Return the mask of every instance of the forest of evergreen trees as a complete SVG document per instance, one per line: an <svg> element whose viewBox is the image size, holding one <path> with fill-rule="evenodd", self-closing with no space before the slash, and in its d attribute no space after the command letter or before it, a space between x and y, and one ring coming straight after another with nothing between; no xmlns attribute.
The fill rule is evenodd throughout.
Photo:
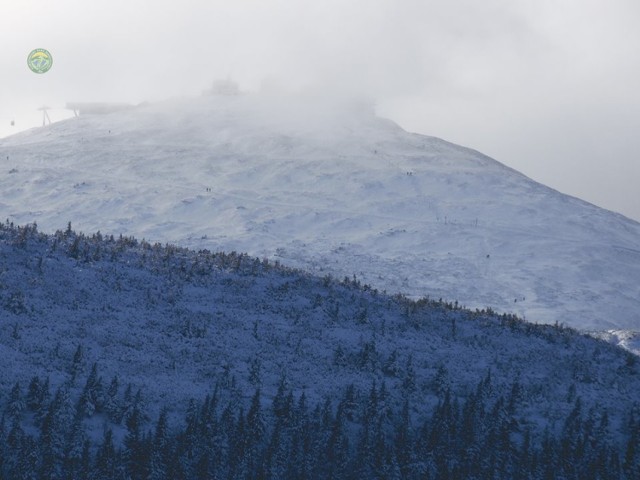
<svg viewBox="0 0 640 480"><path fill-rule="evenodd" d="M640 479L640 406L637 402L638 364L635 356L562 326L532 325L513 316L463 310L457 303L392 297L351 279L317 278L240 254L198 252L121 237L85 236L68 229L51 236L38 233L35 226L16 227L0 224L0 255L12 269L0 282L1 346L13 363L0 374L0 479L90 479L154 480L161 479L610 479L635 480ZM158 351L143 343L104 345L113 337L93 337L85 317L124 333L126 341L139 338L166 340ZM178 392L167 403L158 397L175 388L172 382L196 369L207 374L207 389L195 384L196 395ZM216 295L219 320L203 319L185 292L202 285L206 298ZM80 298L55 288L63 275L73 279L89 271L81 280L109 302L96 302L88 291ZM221 361L213 352L225 353L234 334L245 349ZM145 362L141 380L128 358L142 348ZM314 349L321 350L308 370L296 371L294 363L306 361ZM103 309L123 302L122 315L105 315ZM203 352L219 335L226 349ZM131 321L141 309L153 318L153 322ZM70 327L55 336L50 321ZM143 274L144 289L130 287ZM475 364L487 365L481 375ZM54 302L59 310L47 310Z"/></svg>
<svg viewBox="0 0 640 480"><path fill-rule="evenodd" d="M640 479L640 409L629 412L625 443L617 443L611 433L606 410L584 410L580 396L573 399L570 414L561 419L562 428L557 434L547 430L540 438L518 420L521 401L521 387L515 382L509 395L494 397L490 373L480 380L474 393L464 400L453 396L447 388L427 420L419 424L412 423L408 397L400 410L393 409L385 384L361 391L349 385L340 397L311 405L304 392L296 396L282 381L275 396L266 402L258 388L248 403L228 400L228 390L218 386L202 401L191 400L184 418L172 423L166 409L153 421L147 416L143 391L133 392L131 386L122 389L117 376L104 385L95 363L77 399L71 396L72 385L65 384L52 393L47 380L33 377L24 392L18 382L11 391L0 425L0 477L7 480L30 479L129 479L133 480L188 479L573 479ZM89 426L99 424L102 438L91 437L97 433ZM124 439L117 439L114 432L124 432Z"/></svg>

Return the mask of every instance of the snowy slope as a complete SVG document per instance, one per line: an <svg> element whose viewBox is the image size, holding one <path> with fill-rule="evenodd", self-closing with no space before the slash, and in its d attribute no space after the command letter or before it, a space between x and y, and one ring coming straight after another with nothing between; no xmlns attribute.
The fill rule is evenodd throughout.
<svg viewBox="0 0 640 480"><path fill-rule="evenodd" d="M153 241L169 241L190 247L244 251L254 255L280 259L285 264L339 276L349 275L387 291L454 300L472 308L490 306L500 311L516 313L533 322L560 322L587 330L640 330L640 225L624 217L547 188L477 152L434 138L406 132L390 121L375 117L366 106L322 100L249 95L175 100L106 116L81 117L0 140L0 214L18 223L37 222L41 230L52 231L71 222L79 231L133 235Z"/></svg>

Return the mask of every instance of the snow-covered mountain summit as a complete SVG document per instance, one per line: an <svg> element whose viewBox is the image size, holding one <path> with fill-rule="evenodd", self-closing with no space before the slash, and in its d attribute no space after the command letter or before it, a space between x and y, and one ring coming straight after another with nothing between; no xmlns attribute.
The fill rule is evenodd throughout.
<svg viewBox="0 0 640 480"><path fill-rule="evenodd" d="M174 100L104 116L84 116L0 140L0 213L18 223L37 222L40 230L53 231L71 222L80 231L132 235L152 241L171 241L188 247L245 251L254 256L278 257L285 264L340 276L356 274L360 280L387 291L456 300L472 308L489 306L500 311L514 312L533 322L564 322L574 327L592 330L640 330L640 223L552 190L477 152L431 137L409 133L389 121L376 117L368 105L319 99L247 95Z"/></svg>

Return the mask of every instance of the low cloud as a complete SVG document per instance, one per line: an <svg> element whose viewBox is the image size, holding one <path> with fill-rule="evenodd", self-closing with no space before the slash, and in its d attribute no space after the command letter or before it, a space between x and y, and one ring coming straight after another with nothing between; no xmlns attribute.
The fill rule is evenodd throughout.
<svg viewBox="0 0 640 480"><path fill-rule="evenodd" d="M242 89L258 91L266 85L280 85L283 89L329 91L375 99L379 111L411 130L440 136L481 150L543 182L640 219L640 206L634 206L627 173L636 169L638 146L635 136L624 132L638 130L640 103L636 90L640 74L639 4L630 0L595 1L559 0L424 1L420 0L327 0L323 2L276 0L244 0L240 2L193 0L184 1L62 0L55 2L24 0L4 5L0 41L4 45L0 59L0 137L26 124L39 122L38 106L62 107L67 101L152 101L179 95L198 95L217 78L234 78ZM560 165L573 166L579 157L584 172L602 172L604 162L611 166L610 177L620 179L617 188L598 190L593 174L559 178ZM49 73L38 76L26 69L26 54L38 46L52 51L55 64ZM614 147L605 152L586 148L602 131ZM17 117L22 125L8 126ZM65 112L51 112L60 119Z"/></svg>

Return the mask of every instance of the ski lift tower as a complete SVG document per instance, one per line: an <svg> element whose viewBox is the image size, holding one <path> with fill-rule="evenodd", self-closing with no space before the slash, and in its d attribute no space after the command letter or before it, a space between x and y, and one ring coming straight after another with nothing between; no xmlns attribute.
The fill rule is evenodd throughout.
<svg viewBox="0 0 640 480"><path fill-rule="evenodd" d="M37 109L40 111L43 111L43 126L45 126L47 121L48 121L49 125L52 123L48 114L48 110L51 108L47 106L43 106Z"/></svg>

